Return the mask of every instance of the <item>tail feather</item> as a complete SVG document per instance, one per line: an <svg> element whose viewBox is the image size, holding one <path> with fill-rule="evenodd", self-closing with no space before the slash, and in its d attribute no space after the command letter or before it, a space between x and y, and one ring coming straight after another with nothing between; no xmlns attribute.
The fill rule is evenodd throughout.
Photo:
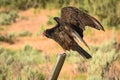
<svg viewBox="0 0 120 80"><path fill-rule="evenodd" d="M92 56L82 48L80 46L76 46L74 47L75 51L76 51L82 56L88 59L92 58Z"/></svg>

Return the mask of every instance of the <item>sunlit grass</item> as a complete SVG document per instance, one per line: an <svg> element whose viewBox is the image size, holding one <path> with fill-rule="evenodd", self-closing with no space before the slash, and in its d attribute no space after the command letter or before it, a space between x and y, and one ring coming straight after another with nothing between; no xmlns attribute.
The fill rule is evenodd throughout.
<svg viewBox="0 0 120 80"><path fill-rule="evenodd" d="M116 53L115 45L116 47L116 42L113 38L112 40L108 41L104 43L103 43L97 47L98 48L94 50L93 48L91 52L92 54L94 52L92 59L89 61L88 71L89 77L88 75L88 80L95 80L93 79L97 80L95 79L100 80L102 80L102 78L107 78L101 75L104 74L102 75L106 74L107 73L108 74L106 70L106 73L102 71L104 70L102 69L108 70L110 67L109 65L114 61L115 61L118 55L120 55L120 52ZM107 75L108 79L110 76L110 75Z"/></svg>
<svg viewBox="0 0 120 80"><path fill-rule="evenodd" d="M79 74L75 76L74 79L75 80L87 80L87 75L85 74Z"/></svg>
<svg viewBox="0 0 120 80"><path fill-rule="evenodd" d="M4 80L4 76L7 80L12 79L16 78L14 79L16 80L16 79L20 80L18 79L23 80L31 79L40 80L45 80L45 75L41 72L43 72L43 70L39 70L39 67L36 67L40 64L44 64L45 62L45 56L42 52L35 49L28 45L24 46L22 49L16 50L5 49L1 47L0 50L0 73L1 71L0 75L0 79L3 80ZM33 66L38 65L35 67Z"/></svg>

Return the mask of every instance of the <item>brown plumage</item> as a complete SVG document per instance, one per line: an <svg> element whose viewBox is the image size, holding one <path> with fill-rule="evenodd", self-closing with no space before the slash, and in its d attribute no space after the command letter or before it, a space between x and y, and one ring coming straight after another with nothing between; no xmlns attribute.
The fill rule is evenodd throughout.
<svg viewBox="0 0 120 80"><path fill-rule="evenodd" d="M56 41L64 50L73 50L78 52L84 57L89 59L90 57L91 59L91 55L89 55L86 51L81 48L75 40L74 38L75 38L74 34L74 30L68 26L67 25L61 26L56 25L56 26L50 29L45 30L43 34L47 37L52 39Z"/></svg>
<svg viewBox="0 0 120 80"><path fill-rule="evenodd" d="M77 27L79 27L83 30L85 30L85 26L89 26L96 29L100 30L100 29L104 31L104 28L103 27L98 20L97 20L93 17L82 11L81 11L78 9L74 7L64 7L63 9L62 7L61 14L61 19L65 22L69 24L71 24Z"/></svg>
<svg viewBox="0 0 120 80"><path fill-rule="evenodd" d="M64 7L63 9L62 7L61 14L61 18L55 17L54 20L56 20L57 24L56 26L50 29L45 30L44 33L45 36L54 40L65 50L72 50L76 51L84 57L88 59L91 58L91 54L90 56L85 50L80 47L79 42L80 40L89 48L85 41L83 39L83 31L85 30L85 26L89 26L94 28L100 30L100 29L104 31L104 28L103 27L98 20L97 20L93 17L81 11L74 7Z"/></svg>

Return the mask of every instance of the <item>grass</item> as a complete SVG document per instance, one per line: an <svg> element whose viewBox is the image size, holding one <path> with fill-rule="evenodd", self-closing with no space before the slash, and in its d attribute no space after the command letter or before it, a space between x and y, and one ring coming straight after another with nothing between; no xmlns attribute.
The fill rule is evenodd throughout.
<svg viewBox="0 0 120 80"><path fill-rule="evenodd" d="M1 47L0 50L0 79L3 80L26 80L30 79L37 80L45 80L45 75L44 75L42 70L39 70L39 67L35 67L35 65L41 64L45 63L45 56L42 52L32 48L31 46L27 45L22 48L23 49L15 50L5 49Z"/></svg>
<svg viewBox="0 0 120 80"><path fill-rule="evenodd" d="M74 79L75 80L87 80L87 78L86 74L79 74L75 76Z"/></svg>
<svg viewBox="0 0 120 80"><path fill-rule="evenodd" d="M48 20L47 25L51 25L55 24L55 22L53 18L53 16L48 16Z"/></svg>
<svg viewBox="0 0 120 80"><path fill-rule="evenodd" d="M16 11L12 11L8 12L9 11L3 11L5 12L0 12L0 25L8 25L12 23L16 22L16 18L18 18L19 17L17 12Z"/></svg>
<svg viewBox="0 0 120 80"><path fill-rule="evenodd" d="M66 62L72 64L74 64L79 62L81 57L80 57L78 53L74 51L68 51L67 54Z"/></svg>
<svg viewBox="0 0 120 80"><path fill-rule="evenodd" d="M23 37L28 36L32 36L32 33L28 31L24 30L26 31L18 32L12 32L8 33L5 35L0 35L0 41L5 42L12 44L14 43L17 37Z"/></svg>
<svg viewBox="0 0 120 80"><path fill-rule="evenodd" d="M45 67L40 67L37 65L42 65L46 64L46 60L48 64L49 63L54 64L56 61L57 56L55 54L50 56L46 56L43 52L40 51L35 49L29 45L26 45L22 48L17 50L13 50L7 49L0 47L0 79L3 80L4 78L8 80L26 80L30 79L37 80L45 80L45 76L46 77L44 73ZM91 55L93 56L93 58L87 61L81 57L79 57L79 54L73 51L67 52L67 56L65 64L66 63L73 65L71 64L76 64L77 66L75 70L78 70L76 71L80 73L75 76L71 78L73 79L76 80L87 80L85 79L92 80L101 80L105 77L102 76L103 70L105 70L107 63L112 64L112 62L120 59L116 59L120 54L120 52L119 51L116 55L115 50L115 44L114 46L115 41L113 38L113 40L106 42L98 46L91 46L91 53L95 53ZM68 77L66 76L62 76L58 79L63 80L67 80ZM88 75L88 76L86 75L87 73ZM109 68L108 66L107 68ZM109 75L108 76L109 78Z"/></svg>
<svg viewBox="0 0 120 80"><path fill-rule="evenodd" d="M18 36L22 37L27 36L31 36L33 34L30 32L25 30L17 34Z"/></svg>
<svg viewBox="0 0 120 80"><path fill-rule="evenodd" d="M36 34L38 35L43 33L45 29L46 29L44 25L41 25L39 28L38 32Z"/></svg>
<svg viewBox="0 0 120 80"><path fill-rule="evenodd" d="M107 67L106 70L110 68L111 67L106 65L110 64L109 65L116 60L117 56L120 55L120 50L117 54L115 48L115 44L116 42L115 39L111 40L100 45L99 45L98 49L94 50L95 49L90 49L92 50L91 53L93 53L94 51L93 58L90 60L88 68L88 73L89 75L88 80L101 80L105 77L100 75L104 74L103 75L107 73L107 70L106 72L105 70L106 73L103 74L103 70L106 66ZM110 75L106 76L109 77L110 77Z"/></svg>
<svg viewBox="0 0 120 80"><path fill-rule="evenodd" d="M26 30L24 30L20 32L11 32L7 34L7 36L12 37L23 37L28 36L32 36L32 33Z"/></svg>
<svg viewBox="0 0 120 80"><path fill-rule="evenodd" d="M5 42L12 44L14 43L14 37L9 35L3 35L5 36L1 35L0 36L0 41Z"/></svg>
<svg viewBox="0 0 120 80"><path fill-rule="evenodd" d="M55 14L53 15L55 16L48 15L48 19L47 24L48 26L51 25L58 23L52 18L57 17L61 16L60 15L60 12L59 11Z"/></svg>

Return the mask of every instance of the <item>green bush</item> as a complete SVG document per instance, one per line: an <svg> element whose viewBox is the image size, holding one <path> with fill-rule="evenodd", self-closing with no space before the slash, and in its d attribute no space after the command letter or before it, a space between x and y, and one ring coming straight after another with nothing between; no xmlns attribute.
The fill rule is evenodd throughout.
<svg viewBox="0 0 120 80"><path fill-rule="evenodd" d="M15 37L12 35L0 35L0 41L5 42L12 44L14 43L14 41Z"/></svg>
<svg viewBox="0 0 120 80"><path fill-rule="evenodd" d="M48 25L52 25L56 22L54 21L52 16L48 16L47 26Z"/></svg>
<svg viewBox="0 0 120 80"><path fill-rule="evenodd" d="M38 32L35 34L39 35L37 34L42 34L45 29L46 29L44 25L41 25L39 28Z"/></svg>
<svg viewBox="0 0 120 80"><path fill-rule="evenodd" d="M17 33L17 36L21 36L22 37L27 36L31 36L33 34L30 32L25 30L19 33Z"/></svg>
<svg viewBox="0 0 120 80"><path fill-rule="evenodd" d="M16 22L16 18L18 18L18 15L16 11L9 11L11 12L6 11L5 12L1 12L0 15L0 25L8 25L12 23Z"/></svg>
<svg viewBox="0 0 120 80"><path fill-rule="evenodd" d="M107 43L103 43L101 46L100 44L98 48L97 46L98 50L97 48L96 51L94 49L90 49L92 50L91 53L93 53L93 56L89 63L88 70L88 75L89 73L88 80L104 80L105 77L103 75L107 73L107 69L108 70L110 66L108 65L112 64L112 62L116 60L117 56L120 55L120 50L117 54L115 48L116 41L114 40L113 40L106 42ZM107 77L108 78L111 76L108 74Z"/></svg>
<svg viewBox="0 0 120 80"><path fill-rule="evenodd" d="M91 14L94 15L99 18L103 25L110 27L120 27L120 15L119 17L120 11L119 9L120 5L120 0L96 0L98 1L94 0L16 0L18 1L14 0L0 0L0 6L3 7L7 8L7 10L15 9L24 10L30 8L42 8L53 9L60 8L62 7L71 5L79 8L82 10L85 10ZM7 16L7 18L11 17L6 15L7 14L3 14L3 16ZM7 20L5 24L9 24L9 19L7 23Z"/></svg>
<svg viewBox="0 0 120 80"><path fill-rule="evenodd" d="M25 46L21 49L17 50L3 49L5 48L0 47L0 80L45 80L45 75L43 73L43 69L38 69L41 67L38 67L38 65L44 63L45 61L45 56L42 52L32 48L31 46L27 45Z"/></svg>
<svg viewBox="0 0 120 80"><path fill-rule="evenodd" d="M98 1L94 0L84 0L82 6L81 4L80 8L86 9L86 10L94 15L97 15L99 18L101 22L102 20L102 23L106 26L119 27L120 25L119 26L120 22L120 15L119 17L120 11L119 9L120 5L120 0L96 0Z"/></svg>
<svg viewBox="0 0 120 80"><path fill-rule="evenodd" d="M46 8L56 8L57 6L57 8L60 7L61 7L70 3L72 0L71 1L69 0L16 0L18 1L14 0L0 0L0 5L1 7L5 7L9 9L19 9L24 10L32 7L37 8L35 7Z"/></svg>
<svg viewBox="0 0 120 80"><path fill-rule="evenodd" d="M15 42L17 36L18 37L31 36L33 34L31 32L24 30L26 31L18 32L12 32L8 33L5 35L0 35L0 41L5 42L12 44Z"/></svg>

